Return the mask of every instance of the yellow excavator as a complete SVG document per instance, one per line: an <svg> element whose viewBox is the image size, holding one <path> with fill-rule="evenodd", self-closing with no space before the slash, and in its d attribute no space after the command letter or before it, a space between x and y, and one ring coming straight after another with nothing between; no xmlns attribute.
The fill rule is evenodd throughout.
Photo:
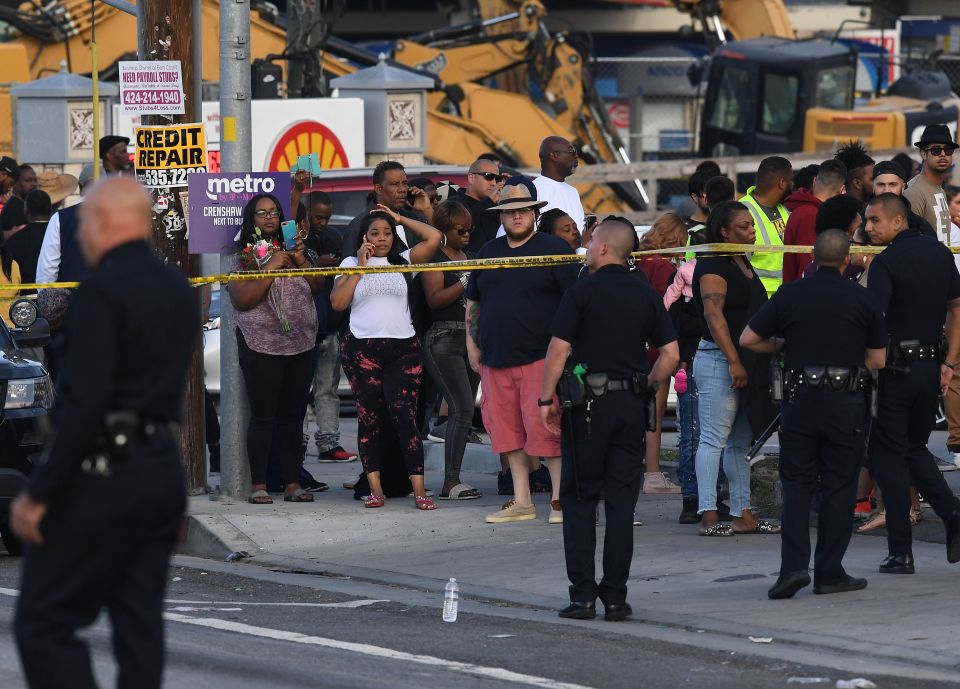
<svg viewBox="0 0 960 689"><path fill-rule="evenodd" d="M841 142L860 138L869 149L908 148L927 124L947 124L955 133L960 121L960 99L950 90L950 83L943 73L914 71L891 84L885 95L854 103L857 53L841 42L816 39L798 41L781 0L673 0L678 10L698 20L710 43L716 45L707 69L707 88L701 119L699 151L701 156L732 156L765 153L832 150Z"/></svg>
<svg viewBox="0 0 960 689"><path fill-rule="evenodd" d="M544 21L547 13L541 0L478 0L479 19L395 42L391 57L394 64L433 77L436 86L428 93L427 158L433 163L466 165L483 152L496 151L509 166L538 169L538 144L545 136L558 135L573 141L584 163L628 162L625 146L610 123L587 68L588 56L570 34L549 32ZM19 0L0 0L0 42L0 64L4 65L5 82L26 82L58 71L65 61L70 72L86 74L91 70L89 51L91 21L89 0L55 0L42 6L30 2L13 8L8 4ZM134 59L136 51L136 18L98 2L94 12L100 61L108 77L119 59ZM648 203L639 181L634 184L593 184L580 187L585 206L602 213L642 208ZM255 3L251 24L251 58L291 59L284 55L286 34L267 10L272 5ZM319 68L325 77L341 76L377 62L377 54L330 36L319 55ZM203 46L218 45L218 0L203 0ZM0 87L0 154L11 150L10 98L8 85ZM203 81L218 82L219 56L215 50L203 51Z"/></svg>

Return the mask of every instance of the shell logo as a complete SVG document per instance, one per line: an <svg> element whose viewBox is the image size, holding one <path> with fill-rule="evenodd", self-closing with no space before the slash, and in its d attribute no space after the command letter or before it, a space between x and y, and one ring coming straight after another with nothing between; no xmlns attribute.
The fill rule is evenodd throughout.
<svg viewBox="0 0 960 689"><path fill-rule="evenodd" d="M267 157L267 171L276 172L287 172L297 161L299 156L317 152L321 169L332 169L349 167L349 163L343 146L336 134L321 123L310 120L302 120L291 125L280 134Z"/></svg>

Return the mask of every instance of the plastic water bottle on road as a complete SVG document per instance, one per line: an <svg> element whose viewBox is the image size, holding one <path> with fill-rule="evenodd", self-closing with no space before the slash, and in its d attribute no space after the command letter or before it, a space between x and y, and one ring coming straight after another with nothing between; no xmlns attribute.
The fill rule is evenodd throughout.
<svg viewBox="0 0 960 689"><path fill-rule="evenodd" d="M443 608L443 622L456 622L458 614L459 587L455 578L451 578L446 585L445 590Z"/></svg>

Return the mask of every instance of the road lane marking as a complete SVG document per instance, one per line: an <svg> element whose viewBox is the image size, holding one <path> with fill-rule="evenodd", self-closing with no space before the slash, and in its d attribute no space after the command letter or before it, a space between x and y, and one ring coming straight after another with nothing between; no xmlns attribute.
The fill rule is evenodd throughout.
<svg viewBox="0 0 960 689"><path fill-rule="evenodd" d="M426 655L413 654L379 646L350 642L287 631L254 626L233 621L214 618L198 618L168 612L163 615L168 621L177 622L258 637L347 651L374 657L405 661L435 667L449 671L546 689L593 689L584 685L556 681L551 679L518 673L503 669L450 660Z"/></svg>
<svg viewBox="0 0 960 689"><path fill-rule="evenodd" d="M391 602L385 599L364 599L333 603L286 602L258 602L236 601L212 601L168 599L164 603L171 604L208 605L253 606L304 607L331 608L358 608L379 603Z"/></svg>

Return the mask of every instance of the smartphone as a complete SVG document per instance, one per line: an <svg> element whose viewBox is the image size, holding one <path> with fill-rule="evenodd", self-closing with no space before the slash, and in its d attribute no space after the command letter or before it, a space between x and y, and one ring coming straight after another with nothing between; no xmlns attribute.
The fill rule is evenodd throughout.
<svg viewBox="0 0 960 689"><path fill-rule="evenodd" d="M597 216L594 214L586 214L584 217L584 229L588 229L597 223Z"/></svg>
<svg viewBox="0 0 960 689"><path fill-rule="evenodd" d="M294 250L298 233L297 225L295 219L282 222L281 229L283 234L285 246L287 250Z"/></svg>

